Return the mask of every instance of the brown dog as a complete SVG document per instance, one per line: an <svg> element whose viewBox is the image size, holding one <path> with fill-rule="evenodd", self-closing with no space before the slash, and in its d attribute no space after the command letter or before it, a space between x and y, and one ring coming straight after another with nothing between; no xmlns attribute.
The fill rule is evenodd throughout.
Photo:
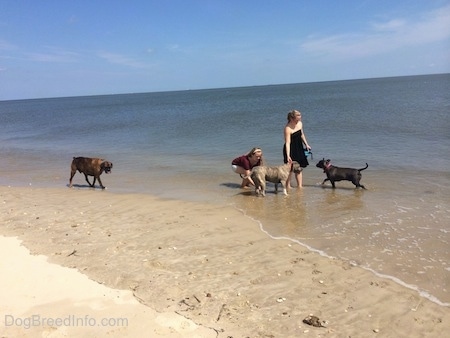
<svg viewBox="0 0 450 338"><path fill-rule="evenodd" d="M97 179L102 189L105 189L100 179L100 175L104 172L107 174L111 172L113 165L112 163L99 158L75 157L74 156L71 165L71 174L70 178L69 187L72 187L72 180L77 170L85 175L85 178L90 187L94 187L95 183ZM94 178L92 185L88 180L88 176L93 176Z"/></svg>

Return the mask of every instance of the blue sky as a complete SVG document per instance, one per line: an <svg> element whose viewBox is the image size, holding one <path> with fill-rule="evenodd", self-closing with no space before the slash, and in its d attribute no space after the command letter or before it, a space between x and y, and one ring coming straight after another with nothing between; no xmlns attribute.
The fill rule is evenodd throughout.
<svg viewBox="0 0 450 338"><path fill-rule="evenodd" d="M450 0L347 0L343 1L329 0L254 0L144 0L140 1L92 0L0 0L0 100L52 97L199 89L310 82L423 74L450 73Z"/></svg>

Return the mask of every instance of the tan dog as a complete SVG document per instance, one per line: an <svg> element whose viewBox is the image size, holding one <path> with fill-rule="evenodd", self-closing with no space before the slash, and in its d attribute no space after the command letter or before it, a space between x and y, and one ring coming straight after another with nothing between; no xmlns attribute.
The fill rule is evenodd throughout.
<svg viewBox="0 0 450 338"><path fill-rule="evenodd" d="M291 171L298 172L302 170L298 162L294 161L290 164L288 163L283 165L270 167L268 166L257 166L253 168L252 172L251 177L255 184L256 193L265 196L266 186L266 181L270 182L275 183L275 191L278 191L278 184L281 183L283 187L283 191L284 195L287 195L287 188L286 190L288 176Z"/></svg>
<svg viewBox="0 0 450 338"><path fill-rule="evenodd" d="M97 179L102 189L105 189L100 179L100 175L104 172L107 174L111 172L113 165L112 163L99 158L75 157L74 156L71 165L71 174L70 178L69 187L72 187L72 180L77 170L85 175L85 178L90 187L94 187L95 183ZM93 176L94 178L92 185L88 180L88 176Z"/></svg>

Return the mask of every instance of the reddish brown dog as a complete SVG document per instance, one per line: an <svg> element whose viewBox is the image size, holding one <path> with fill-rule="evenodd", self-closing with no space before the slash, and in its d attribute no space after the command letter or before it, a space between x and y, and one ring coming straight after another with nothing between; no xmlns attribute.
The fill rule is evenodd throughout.
<svg viewBox="0 0 450 338"><path fill-rule="evenodd" d="M72 187L72 180L77 170L85 175L85 178L90 187L94 187L96 180L98 180L101 188L105 189L100 179L100 175L104 172L107 174L111 172L113 165L112 163L99 158L75 157L74 156L71 165L71 174L70 178L69 187ZM93 176L94 178L92 185L88 180L88 176Z"/></svg>

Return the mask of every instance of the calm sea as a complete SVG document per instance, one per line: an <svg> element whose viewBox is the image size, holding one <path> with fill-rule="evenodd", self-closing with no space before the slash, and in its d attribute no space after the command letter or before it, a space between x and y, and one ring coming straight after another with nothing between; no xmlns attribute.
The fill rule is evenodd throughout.
<svg viewBox="0 0 450 338"><path fill-rule="evenodd" d="M441 305L450 306L450 74L205 90L9 101L0 101L0 184L13 186L64 187L68 184L72 156L103 157L114 163L113 174L101 176L108 192L97 190L92 193L145 193L168 198L231 205L240 209L250 218L259 222L261 229L274 238L289 238L327 256L342 258L413 289ZM239 189L240 178L230 170L231 160L255 146L261 147L268 163L272 165L282 164L283 129L290 109L302 110L305 133L312 148L314 158L304 172L304 189L293 189L288 197L274 193L271 185L265 198L255 196L252 192ZM355 190L350 182L338 182L336 190L320 184L325 174L314 165L321 158L330 158L333 165L360 168L369 163L369 168L363 172L362 182L369 190ZM84 178L78 173L73 180L79 188L86 189Z"/></svg>

